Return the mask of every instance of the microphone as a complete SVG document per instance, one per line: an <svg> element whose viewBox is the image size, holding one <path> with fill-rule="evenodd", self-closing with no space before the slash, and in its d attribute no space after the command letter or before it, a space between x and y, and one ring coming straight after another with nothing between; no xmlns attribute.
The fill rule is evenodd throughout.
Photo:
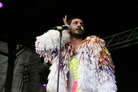
<svg viewBox="0 0 138 92"><path fill-rule="evenodd" d="M81 28L84 32L84 27L82 26L81 27Z"/></svg>
<svg viewBox="0 0 138 92"><path fill-rule="evenodd" d="M70 26L68 25L61 25L63 26L58 26L52 28L55 30L61 30L70 29Z"/></svg>

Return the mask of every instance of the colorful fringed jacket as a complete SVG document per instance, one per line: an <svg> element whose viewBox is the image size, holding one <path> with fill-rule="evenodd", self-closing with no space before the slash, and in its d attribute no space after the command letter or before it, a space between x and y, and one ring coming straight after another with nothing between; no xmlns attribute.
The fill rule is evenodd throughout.
<svg viewBox="0 0 138 92"><path fill-rule="evenodd" d="M50 72L48 78L47 91L50 92L57 92L58 72L59 60L60 62L59 81L59 92L68 92L67 89L67 84L68 78L67 76L70 69L69 67L72 67L73 64L72 61L76 67L73 68L78 70L73 71L75 72L76 71L77 80L76 80L73 82L77 84L77 87L70 92L117 92L117 89L115 77L114 65L110 54L106 48L105 45L105 41L102 39L94 35L90 36L88 36L78 48L77 51L77 56L73 57L73 51L74 51L73 47L70 43L70 38L67 36L68 34L65 30L61 33L63 34L62 36L61 45L60 42L60 32L56 30L48 30L48 31L41 35L36 37L35 47L36 51L36 53L40 54L40 57L44 57L44 59L45 63L50 62L52 62L52 64L50 68ZM76 59L76 63L75 63L73 59ZM59 53L59 49L60 51L60 56Z"/></svg>

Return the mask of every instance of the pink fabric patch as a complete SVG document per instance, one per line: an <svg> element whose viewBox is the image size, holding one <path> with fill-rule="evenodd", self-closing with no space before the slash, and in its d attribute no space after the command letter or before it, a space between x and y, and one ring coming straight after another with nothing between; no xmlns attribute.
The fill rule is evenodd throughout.
<svg viewBox="0 0 138 92"><path fill-rule="evenodd" d="M72 89L72 92L76 92L77 84L78 86L78 81L74 81Z"/></svg>

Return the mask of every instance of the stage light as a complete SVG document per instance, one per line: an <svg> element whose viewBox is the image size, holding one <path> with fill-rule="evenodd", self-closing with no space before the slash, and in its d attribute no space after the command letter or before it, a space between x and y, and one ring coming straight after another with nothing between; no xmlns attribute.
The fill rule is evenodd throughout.
<svg viewBox="0 0 138 92"><path fill-rule="evenodd" d="M39 77L39 81L42 87L46 87L47 86L48 78L47 80L48 76L49 72L50 72L49 67L49 65L45 64L43 65L42 66L38 72Z"/></svg>
<svg viewBox="0 0 138 92"><path fill-rule="evenodd" d="M0 0L0 9L4 8L6 6L7 0Z"/></svg>
<svg viewBox="0 0 138 92"><path fill-rule="evenodd" d="M48 84L44 83L42 85L43 87L47 87L45 86Z"/></svg>
<svg viewBox="0 0 138 92"><path fill-rule="evenodd" d="M39 81L42 86L45 87L46 87L48 80L47 79L47 75L40 75L39 77Z"/></svg>
<svg viewBox="0 0 138 92"><path fill-rule="evenodd" d="M0 8L3 8L4 6L4 4L1 0L0 2Z"/></svg>

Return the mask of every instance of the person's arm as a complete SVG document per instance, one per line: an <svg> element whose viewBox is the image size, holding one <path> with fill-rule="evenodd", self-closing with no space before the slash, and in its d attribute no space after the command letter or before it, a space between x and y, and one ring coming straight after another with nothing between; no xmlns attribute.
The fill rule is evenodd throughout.
<svg viewBox="0 0 138 92"><path fill-rule="evenodd" d="M36 53L40 54L40 57L44 57L44 60L47 64L48 60L51 64L53 62L54 58L58 56L59 43L60 37L59 38L60 32L57 30L51 29L49 30L43 34L36 37L35 45L35 49ZM68 44L70 41L70 33L69 35L68 30L63 30L62 32L63 36L62 34L61 46L62 48L60 49L64 49L65 48L65 44ZM65 17L63 19L63 23L66 24L67 24L67 17L65 14Z"/></svg>
<svg viewBox="0 0 138 92"><path fill-rule="evenodd" d="M97 69L98 79L100 84L98 84L99 88L98 86L98 90L105 90L101 92L117 92L116 78L115 73L115 66L112 59L111 54L108 50L105 45L106 44L104 40L98 37L98 39L96 39L94 43L96 43L95 46L98 47L94 50L97 52L97 55L95 54L97 57L98 55L97 61L98 65Z"/></svg>
<svg viewBox="0 0 138 92"><path fill-rule="evenodd" d="M82 56L86 58L80 59L81 60L80 63L80 67L82 68L79 68L80 75L79 75L81 79L85 79L86 76L88 79L86 80L91 80L93 81L89 81L89 84L93 85L97 85L93 88L96 88L97 92L117 92L117 88L115 75L114 66L111 56L111 55L105 46L105 41L102 39L96 36L91 36L87 37L84 41L84 42L80 47L80 49L83 49L79 51L84 54L80 54L81 56L83 55L85 56ZM83 85L84 88L88 88L84 86L86 86L87 85ZM89 86L90 88L88 89L91 89L91 86ZM84 76L81 75L85 75L85 78ZM83 84L83 83L84 82L80 83ZM83 69L83 73L82 71ZM80 87L82 87L81 85Z"/></svg>

